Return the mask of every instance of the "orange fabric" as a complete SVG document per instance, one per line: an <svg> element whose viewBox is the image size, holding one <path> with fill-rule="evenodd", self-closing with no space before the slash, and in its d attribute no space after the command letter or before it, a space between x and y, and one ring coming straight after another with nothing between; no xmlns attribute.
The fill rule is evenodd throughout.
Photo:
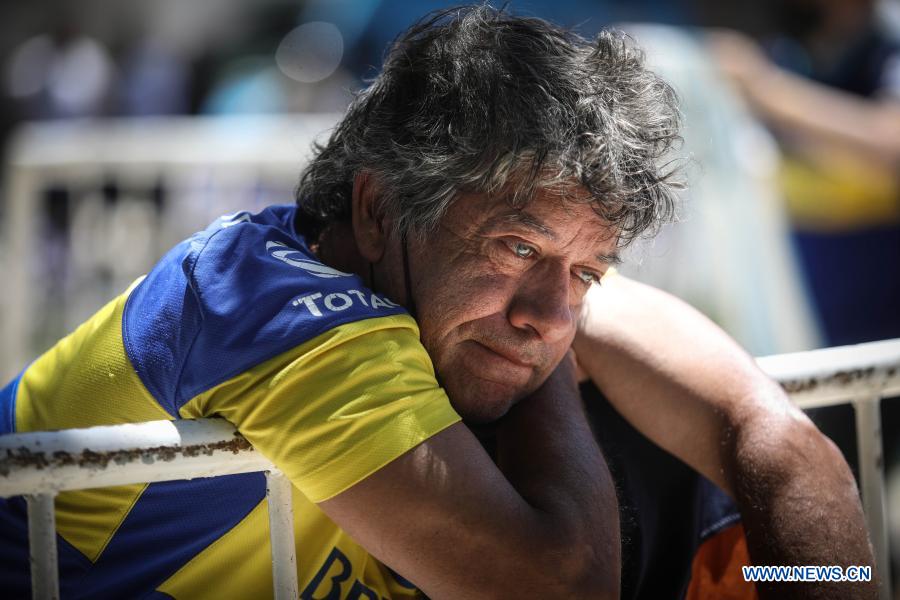
<svg viewBox="0 0 900 600"><path fill-rule="evenodd" d="M693 560L691 580L684 600L758 600L755 584L744 581L741 567L750 564L748 550L742 524L737 524L719 532L704 542L698 550Z"/></svg>

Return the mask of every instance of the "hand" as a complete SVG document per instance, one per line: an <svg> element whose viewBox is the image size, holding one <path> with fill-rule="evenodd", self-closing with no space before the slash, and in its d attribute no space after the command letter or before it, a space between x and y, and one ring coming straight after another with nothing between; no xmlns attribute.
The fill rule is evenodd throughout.
<svg viewBox="0 0 900 600"><path fill-rule="evenodd" d="M707 32L706 41L713 59L722 73L736 84L744 92L754 86L758 86L772 74L776 68L763 53L755 41L743 34L730 30L720 29Z"/></svg>

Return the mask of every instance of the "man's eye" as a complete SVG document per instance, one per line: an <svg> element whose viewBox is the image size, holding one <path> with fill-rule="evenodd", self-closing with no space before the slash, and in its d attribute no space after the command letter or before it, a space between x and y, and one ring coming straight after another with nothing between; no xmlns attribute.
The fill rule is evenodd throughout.
<svg viewBox="0 0 900 600"><path fill-rule="evenodd" d="M536 252L534 248L526 244L519 242L514 242L511 246L512 250L516 256L523 259L532 257Z"/></svg>
<svg viewBox="0 0 900 600"><path fill-rule="evenodd" d="M578 276L585 284L598 283L600 282L600 277L597 273L590 271L582 270L578 272Z"/></svg>

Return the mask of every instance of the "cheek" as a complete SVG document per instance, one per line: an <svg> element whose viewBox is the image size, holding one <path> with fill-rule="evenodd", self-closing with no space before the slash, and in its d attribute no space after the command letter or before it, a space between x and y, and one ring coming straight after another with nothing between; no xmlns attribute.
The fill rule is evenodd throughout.
<svg viewBox="0 0 900 600"><path fill-rule="evenodd" d="M419 305L419 319L422 341L434 358L439 358L450 350L449 346L468 338L479 325L478 321L491 317L490 322L495 325L498 315L504 315L512 293L509 279L495 274L473 276L470 271L463 276L450 277L437 280L427 288Z"/></svg>

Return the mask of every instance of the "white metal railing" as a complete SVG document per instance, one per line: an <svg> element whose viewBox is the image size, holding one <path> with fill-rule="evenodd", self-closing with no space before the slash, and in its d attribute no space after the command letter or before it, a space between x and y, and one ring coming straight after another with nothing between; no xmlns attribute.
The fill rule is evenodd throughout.
<svg viewBox="0 0 900 600"><path fill-rule="evenodd" d="M279 600L297 599L298 592L290 482L227 422L221 419L163 421L0 436L0 498L23 494L27 501L32 588L34 599L59 598L54 502L55 495L61 491L265 471L266 475L275 598Z"/></svg>
<svg viewBox="0 0 900 600"><path fill-rule="evenodd" d="M53 498L59 491L251 472L266 471L275 595L279 600L298 596L290 482L227 422L218 418L196 420L164 421L0 436L0 498L25 494L28 505L29 537L34 598L59 598ZM880 399L900 395L900 339L761 358L757 360L762 369L782 384L795 402L804 409L851 402L856 411L862 499L882 581L880 598L891 599L891 590L880 419Z"/></svg>

